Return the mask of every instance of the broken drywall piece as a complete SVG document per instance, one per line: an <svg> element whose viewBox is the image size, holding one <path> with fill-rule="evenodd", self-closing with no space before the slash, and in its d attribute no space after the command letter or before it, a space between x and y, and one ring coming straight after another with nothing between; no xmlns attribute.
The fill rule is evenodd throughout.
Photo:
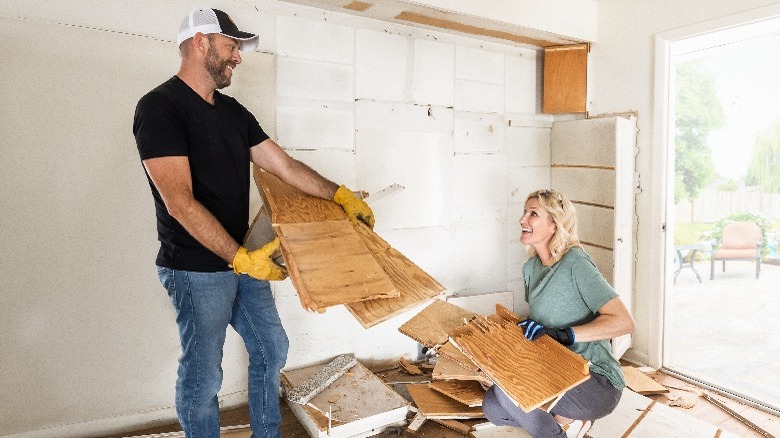
<svg viewBox="0 0 780 438"><path fill-rule="evenodd" d="M312 438L343 438L359 436L363 437L378 433L387 428L405 425L409 406L407 401L359 362L350 370L325 388L305 405L287 401L289 406ZM325 364L293 370L282 370L282 385L285 392L300 384L322 369Z"/></svg>
<svg viewBox="0 0 780 438"><path fill-rule="evenodd" d="M287 399L292 402L301 404L305 404L341 376L349 369L358 364L353 354L347 355L340 355L304 381L287 392Z"/></svg>

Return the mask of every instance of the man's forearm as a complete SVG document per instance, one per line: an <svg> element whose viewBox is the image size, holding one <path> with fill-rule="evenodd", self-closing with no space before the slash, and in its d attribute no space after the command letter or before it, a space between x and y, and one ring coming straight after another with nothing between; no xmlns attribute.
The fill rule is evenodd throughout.
<svg viewBox="0 0 780 438"><path fill-rule="evenodd" d="M174 212L171 212L172 216L199 242L230 264L239 248L239 244L234 240L214 216L201 204L194 199L187 202Z"/></svg>

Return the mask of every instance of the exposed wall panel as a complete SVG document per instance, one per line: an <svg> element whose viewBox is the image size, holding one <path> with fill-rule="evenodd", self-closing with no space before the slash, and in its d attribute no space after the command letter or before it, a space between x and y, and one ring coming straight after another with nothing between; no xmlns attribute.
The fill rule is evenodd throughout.
<svg viewBox="0 0 780 438"><path fill-rule="evenodd" d="M412 76L412 96L415 103L426 105L438 105L452 107L454 103L455 59L454 45L416 39L414 47L414 64Z"/></svg>
<svg viewBox="0 0 780 438"><path fill-rule="evenodd" d="M505 62L504 55L500 53L490 52L473 48L457 47L456 52L456 78L461 79L477 81L494 84L503 84L505 79Z"/></svg>
<svg viewBox="0 0 780 438"><path fill-rule="evenodd" d="M506 194L507 180L506 156L502 154L478 155L471 155L457 154L453 159L453 168L451 184L453 197L453 206L451 214L453 223L476 221L483 221L490 222L497 219L503 222L507 206Z"/></svg>
<svg viewBox="0 0 780 438"><path fill-rule="evenodd" d="M462 154L489 153L498 153L503 151L504 147L504 119L502 115L498 114L488 114L456 112L453 135L453 144L455 153Z"/></svg>
<svg viewBox="0 0 780 438"><path fill-rule="evenodd" d="M537 88L539 81L541 60L536 52L530 51L514 55L506 55L506 67L505 90L506 94L505 103L505 110L509 113L535 114L541 111L541 101L540 94Z"/></svg>
<svg viewBox="0 0 780 438"><path fill-rule="evenodd" d="M416 105L405 103L396 103L378 102L367 100L356 101L355 122L357 130L370 130L374 129L383 130L415 131L449 133L453 130L453 113L452 109L438 106L432 107Z"/></svg>
<svg viewBox="0 0 780 438"><path fill-rule="evenodd" d="M553 180L555 180L558 187L554 188L561 190L570 200L575 201L591 203L607 206L615 206L615 171L610 169L573 168L563 167L552 167L551 172ZM582 181L592 181L592 184L582 184ZM598 187L598 190L593 190L593 187Z"/></svg>
<svg viewBox="0 0 780 438"><path fill-rule="evenodd" d="M509 167L526 166L550 166L550 128L522 127L505 127L505 141L504 150L506 153Z"/></svg>
<svg viewBox="0 0 780 438"><path fill-rule="evenodd" d="M455 109L459 111L464 111L494 113L504 112L504 84L494 84L471 80L462 80L460 79L455 81Z"/></svg>
<svg viewBox="0 0 780 438"><path fill-rule="evenodd" d="M356 97L359 98L394 101L403 101L407 91L407 53L408 39L402 36L367 30L357 30L355 75L356 79Z"/></svg>
<svg viewBox="0 0 780 438"><path fill-rule="evenodd" d="M331 149L354 150L354 114L350 111L339 111L322 108L316 109L289 107L282 107L277 109L278 132L278 143L289 149Z"/></svg>
<svg viewBox="0 0 780 438"><path fill-rule="evenodd" d="M350 102L354 100L354 70L351 66L321 62L280 57L277 61L277 95L282 96L287 96L326 100L343 101Z"/></svg>
<svg viewBox="0 0 780 438"><path fill-rule="evenodd" d="M330 62L340 64L354 65L355 51L355 29L350 27L323 22L288 16L279 16L277 22L278 45L276 53L280 56L291 57Z"/></svg>

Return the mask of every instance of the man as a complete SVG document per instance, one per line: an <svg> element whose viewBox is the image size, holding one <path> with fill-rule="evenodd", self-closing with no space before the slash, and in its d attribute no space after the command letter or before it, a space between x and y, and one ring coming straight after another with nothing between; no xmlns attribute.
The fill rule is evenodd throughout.
<svg viewBox="0 0 780 438"><path fill-rule="evenodd" d="M231 324L244 340L250 359L248 374L251 424L254 434L265 438L280 436L279 373L287 358L288 341L271 294L268 280L283 280L286 276L286 270L272 261L271 255L279 246L278 238L256 251L249 251L239 244L247 233L249 216L250 161L309 194L336 201L342 206L352 221L361 220L373 227L373 214L368 206L348 189L326 179L304 164L293 159L266 135L253 115L233 98L216 91L230 84L234 68L241 63L240 50L254 50L259 42L256 35L241 31L226 13L211 8L191 11L180 26L178 38L182 66L176 75L140 99L135 112L133 131L155 202L160 249L156 261L159 276L175 307L182 347L176 387L176 404L179 421L188 437L219 437L218 394L222 380L221 360L227 325Z"/></svg>

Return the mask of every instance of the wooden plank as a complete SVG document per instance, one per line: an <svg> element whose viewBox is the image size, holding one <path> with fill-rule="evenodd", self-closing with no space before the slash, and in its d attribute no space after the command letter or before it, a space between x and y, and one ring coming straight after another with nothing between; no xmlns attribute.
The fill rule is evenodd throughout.
<svg viewBox="0 0 780 438"><path fill-rule="evenodd" d="M626 366L621 367L628 387L633 391L639 394L646 395L655 394L668 393L669 389L662 385L633 366Z"/></svg>
<svg viewBox="0 0 780 438"><path fill-rule="evenodd" d="M420 427L424 424L427 419L421 412L417 412L407 427L406 431L411 434L416 434Z"/></svg>
<svg viewBox="0 0 780 438"><path fill-rule="evenodd" d="M449 337L449 333L458 328L463 326L466 321L476 315L472 312L441 300L436 300L405 323L399 327L399 331L404 334L430 348L446 343Z"/></svg>
<svg viewBox="0 0 780 438"><path fill-rule="evenodd" d="M429 387L435 391L455 400L470 407L476 407L481 406L484 398L485 390L480 383L473 381L434 381L429 383Z"/></svg>
<svg viewBox="0 0 780 438"><path fill-rule="evenodd" d="M567 349L546 335L535 341L528 341L514 322L505 320L500 324L484 317L478 316L468 322L461 332L453 334L451 341L462 351L525 412L530 412L589 378L588 361Z"/></svg>
<svg viewBox="0 0 780 438"><path fill-rule="evenodd" d="M474 371L464 367L450 358L444 356L440 356L432 372L432 379L437 380L450 380L473 381L479 382L490 386L492 383L485 375L478 370ZM464 354L463 356L466 360L470 361ZM477 368L475 364L473 368Z"/></svg>
<svg viewBox="0 0 780 438"><path fill-rule="evenodd" d="M255 165L253 169L255 179L265 204L270 209L272 224L289 223L303 223L347 219L346 215L340 206L332 201L306 194L294 187L283 182L279 178Z"/></svg>
<svg viewBox="0 0 780 438"><path fill-rule="evenodd" d="M275 225L275 229L280 239L286 264L303 305L306 309L319 310L335 305L379 298L397 297L399 292L353 230L352 224L346 220L306 223L284 224Z"/></svg>
<svg viewBox="0 0 780 438"><path fill-rule="evenodd" d="M426 417L430 419L436 418L441 419L478 418L484 417L481 407L469 407L444 395L430 389L427 384L408 384L406 386L416 405L420 412Z"/></svg>
<svg viewBox="0 0 780 438"><path fill-rule="evenodd" d="M312 437L336 437L369 436L368 432L391 425L405 423L409 403L364 366L359 363L309 401L307 405L288 402L288 404ZM300 384L325 366L325 364L294 370L282 370L282 387L286 391Z"/></svg>
<svg viewBox="0 0 780 438"><path fill-rule="evenodd" d="M438 282L382 239L362 222L352 227L354 232L368 249L373 258L393 284L397 294L387 295L384 291L374 299L343 301L347 308L366 329L427 302L443 292L445 288ZM344 221L348 219L340 206L331 201L307 195L256 166L254 170L255 180L267 206L271 212L271 220L278 235L281 224L317 223L328 221ZM283 243L282 251L292 280L306 309L311 292L297 274L303 267L295 252L285 248ZM332 266L330 275L337 277L341 276L341 271ZM354 267L344 270L350 274ZM345 264L353 261L342 259ZM333 254L330 249L324 254Z"/></svg>
<svg viewBox="0 0 780 438"><path fill-rule="evenodd" d="M479 368L473 361L450 342L449 341L437 348L437 352L441 357L449 359L464 368L475 373L479 371Z"/></svg>
<svg viewBox="0 0 780 438"><path fill-rule="evenodd" d="M399 293L397 298L370 300L347 304L346 307L365 328L369 328L384 321L423 304L445 291L443 286L401 253L390 245L363 223L358 223L355 228L364 243L385 272L389 276Z"/></svg>

